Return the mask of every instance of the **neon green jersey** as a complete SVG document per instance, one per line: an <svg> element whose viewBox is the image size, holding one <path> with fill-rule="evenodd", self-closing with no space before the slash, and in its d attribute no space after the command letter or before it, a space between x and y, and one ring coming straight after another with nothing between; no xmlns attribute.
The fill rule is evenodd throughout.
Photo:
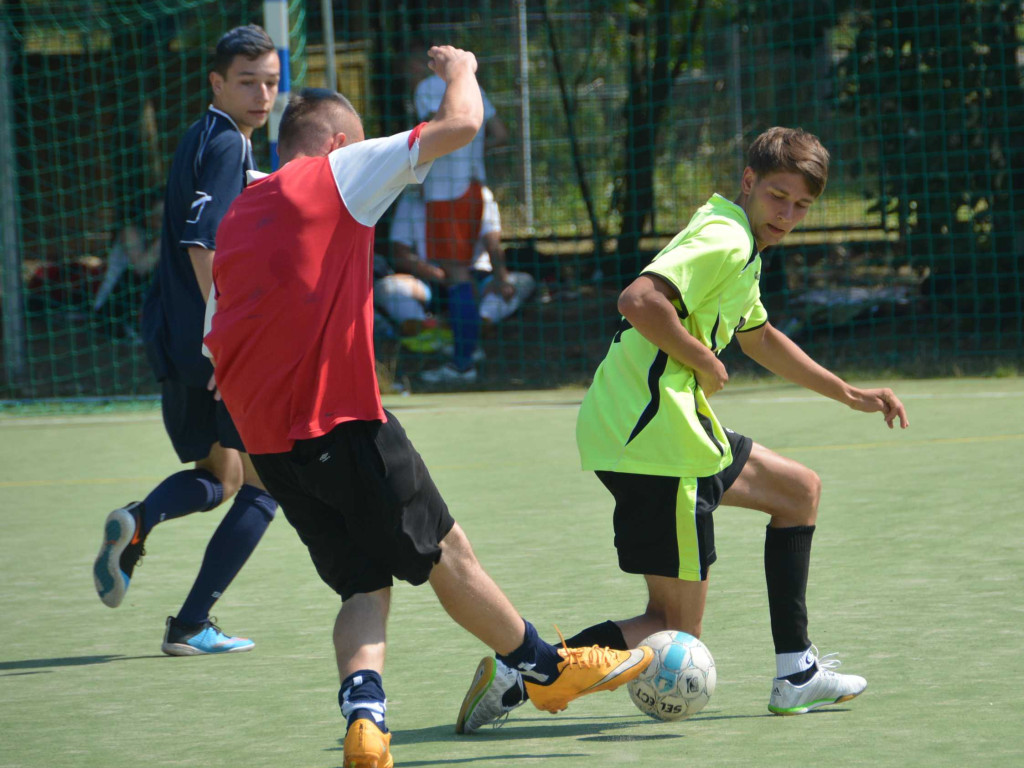
<svg viewBox="0 0 1024 768"><path fill-rule="evenodd" d="M692 370L671 358L623 320L586 394L578 416L576 433L583 469L682 477L711 476L732 463L731 451L723 429L696 382ZM679 297L673 300L684 329L717 354L727 345L737 330L753 330L767 322L767 315L760 301L759 280L762 264L743 208L716 194L694 214L688 225L655 258L641 273L655 275L675 287Z"/></svg>

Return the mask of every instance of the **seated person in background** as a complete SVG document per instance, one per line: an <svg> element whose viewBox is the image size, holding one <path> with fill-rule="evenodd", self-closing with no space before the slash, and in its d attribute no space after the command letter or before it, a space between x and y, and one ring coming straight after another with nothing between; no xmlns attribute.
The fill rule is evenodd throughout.
<svg viewBox="0 0 1024 768"><path fill-rule="evenodd" d="M138 224L128 224L117 233L108 254L103 280L97 289L92 304L92 310L104 321L115 336L136 340L141 338L136 329L138 312L141 306L143 294L160 253L161 222L163 214L163 201L158 199L150 208L145 221Z"/></svg>
<svg viewBox="0 0 1024 768"><path fill-rule="evenodd" d="M374 299L376 315L375 324L375 335L388 336L378 325L385 325L402 338L403 344L417 352L421 350L410 342L426 333L428 321L430 317L429 306L433 297L433 293L429 284L413 274L406 272L395 272L388 260L379 254L374 255Z"/></svg>
<svg viewBox="0 0 1024 768"><path fill-rule="evenodd" d="M427 318L427 308L432 298L431 284L445 286L465 280L463 276L450 275L445 269L427 260L425 205L417 187L403 193L396 206L390 232L393 265L397 273L377 280L374 289L376 306L398 325L402 336L411 337L420 333ZM500 212L490 189L483 187L484 206L479 236L474 248L473 261L466 271L475 284L480 299L477 310L485 328L496 325L514 313L533 292L536 284L532 276L523 272L509 272L506 267L504 250L501 244ZM462 340L463 354L473 361L481 357L475 328L472 336ZM425 373L424 378L431 383L455 380L435 372L447 370L450 365ZM458 380L472 381L475 377L475 369L470 367L471 379L463 375Z"/></svg>

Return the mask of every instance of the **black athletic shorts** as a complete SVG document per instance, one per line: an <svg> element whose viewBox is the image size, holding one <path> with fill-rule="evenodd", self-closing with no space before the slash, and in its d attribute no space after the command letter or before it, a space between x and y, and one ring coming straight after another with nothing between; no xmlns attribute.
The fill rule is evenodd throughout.
<svg viewBox="0 0 1024 768"><path fill-rule="evenodd" d="M715 475L698 479L598 471L597 475L615 498L614 523L615 542L620 568L627 573L662 576L694 581L707 579L708 569L716 560L713 513L720 503L724 493L735 481L749 457L752 443L750 438L725 430L733 452L733 463Z"/></svg>
<svg viewBox="0 0 1024 768"><path fill-rule="evenodd" d="M214 443L219 443L224 447L244 451L244 445L223 402L214 399L214 393L205 388L186 385L176 380L164 379L162 383L162 411L165 428L179 459L185 463L199 461L207 457Z"/></svg>
<svg viewBox="0 0 1024 768"><path fill-rule="evenodd" d="M387 411L387 422L345 421L325 436L297 441L289 453L251 455L258 474L307 548L320 577L344 599L358 593L366 593L392 586L394 577L415 585L425 582L441 554L440 543L455 524L420 455L415 450L397 419Z"/></svg>

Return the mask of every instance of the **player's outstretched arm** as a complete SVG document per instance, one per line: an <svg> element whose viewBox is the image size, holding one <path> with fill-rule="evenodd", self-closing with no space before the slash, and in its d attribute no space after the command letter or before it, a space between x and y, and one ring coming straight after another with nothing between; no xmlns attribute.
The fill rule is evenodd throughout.
<svg viewBox="0 0 1024 768"><path fill-rule="evenodd" d="M753 331L736 333L736 337L744 353L770 371L796 384L845 404L855 410L868 413L881 412L888 426L892 429L897 418L902 429L908 427L909 423L904 406L889 388L863 389L852 386L816 362L795 343L768 322Z"/></svg>
<svg viewBox="0 0 1024 768"><path fill-rule="evenodd" d="M420 136L419 163L425 163L452 152L470 143L483 125L483 104L479 85L475 76L477 64L474 54L451 46L436 46L429 49L430 68L446 82L446 89L438 110L424 128Z"/></svg>

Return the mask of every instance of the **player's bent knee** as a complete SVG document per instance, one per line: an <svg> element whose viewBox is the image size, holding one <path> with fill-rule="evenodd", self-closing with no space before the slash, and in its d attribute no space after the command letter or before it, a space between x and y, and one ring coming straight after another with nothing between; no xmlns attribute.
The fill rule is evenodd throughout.
<svg viewBox="0 0 1024 768"><path fill-rule="evenodd" d="M809 499L811 507L816 517L821 495L822 487L822 483L820 477L817 473L810 471L810 476Z"/></svg>
<svg viewBox="0 0 1024 768"><path fill-rule="evenodd" d="M234 496L241 488L245 481L244 472L241 463L236 456L225 454L224 449L212 451L206 459L196 462L195 467L205 469L213 474L219 481L223 489L222 499L226 500Z"/></svg>
<svg viewBox="0 0 1024 768"><path fill-rule="evenodd" d="M798 482L793 484L792 489L797 498L794 499L793 508L797 518L794 522L806 525L813 525L816 519L821 493L822 485L820 476L812 470L805 468Z"/></svg>
<svg viewBox="0 0 1024 768"><path fill-rule="evenodd" d="M278 505L275 499L266 491L253 485L243 484L237 493L236 500L240 500L250 504L262 513L267 523L271 522L275 516Z"/></svg>

